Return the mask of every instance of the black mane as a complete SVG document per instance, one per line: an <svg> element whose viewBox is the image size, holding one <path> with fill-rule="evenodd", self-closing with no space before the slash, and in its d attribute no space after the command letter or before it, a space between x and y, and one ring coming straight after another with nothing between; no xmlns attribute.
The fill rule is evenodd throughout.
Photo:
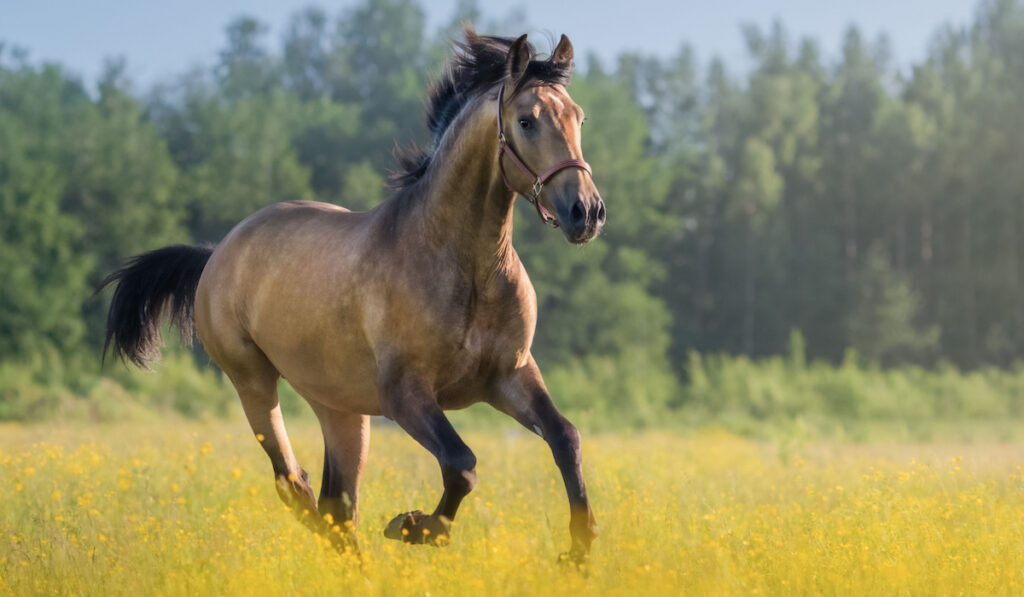
<svg viewBox="0 0 1024 597"><path fill-rule="evenodd" d="M478 35L467 28L465 42L455 42L453 54L442 78L431 86L428 98L427 115L427 124L432 137L432 145L429 151L415 146L397 151L397 157L402 170L392 177L393 183L399 188L408 186L421 179L429 167L432 156L445 132L465 105L471 100L501 82L507 76L506 63L508 52L516 38ZM506 97L510 97L532 83L538 82L542 83L567 85L570 79L572 64L557 64L548 60L537 60L537 52L534 46L528 43L530 62L524 75Z"/></svg>

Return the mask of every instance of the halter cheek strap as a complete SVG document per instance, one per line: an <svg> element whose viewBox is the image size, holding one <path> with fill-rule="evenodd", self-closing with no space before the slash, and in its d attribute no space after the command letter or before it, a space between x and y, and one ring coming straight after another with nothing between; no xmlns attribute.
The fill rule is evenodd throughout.
<svg viewBox="0 0 1024 597"><path fill-rule="evenodd" d="M506 186L510 191L524 196L530 203L534 205L542 222L552 224L555 228L559 227L557 218L541 205L539 197L544 186L556 173L569 168L576 168L586 171L592 178L592 170L589 164L581 159L569 159L558 163L538 175L520 158L511 145L504 133L502 116L503 96L505 86L504 82L499 89L498 94L497 124L499 147L498 155L499 169ZM510 181L505 171L503 159L506 155L527 177L534 180L530 193L524 193L516 189Z"/></svg>

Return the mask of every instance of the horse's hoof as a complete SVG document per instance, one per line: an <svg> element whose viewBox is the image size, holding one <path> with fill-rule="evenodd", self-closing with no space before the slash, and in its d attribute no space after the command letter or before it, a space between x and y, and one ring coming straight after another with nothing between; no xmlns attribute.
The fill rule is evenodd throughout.
<svg viewBox="0 0 1024 597"><path fill-rule="evenodd" d="M581 574L586 578L589 574L588 566L589 562L589 555L585 552L574 550L570 550L570 552L563 552L558 557L558 563L565 568L573 570Z"/></svg>
<svg viewBox="0 0 1024 597"><path fill-rule="evenodd" d="M388 524L384 531L384 536L389 539L400 540L406 543L417 544L429 543L438 546L448 544L451 522L444 516L427 515L421 511L417 510L398 515Z"/></svg>

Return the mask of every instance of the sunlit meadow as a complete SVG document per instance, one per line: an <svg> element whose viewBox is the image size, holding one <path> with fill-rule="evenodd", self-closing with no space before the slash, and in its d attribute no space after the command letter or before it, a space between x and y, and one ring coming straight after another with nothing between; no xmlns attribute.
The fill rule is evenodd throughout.
<svg viewBox="0 0 1024 597"><path fill-rule="evenodd" d="M363 566L341 556L298 524L278 501L264 456L243 422L87 426L0 426L0 594L125 595L355 594L360 595L564 594L639 595L694 594L833 594L866 595L1019 594L1024 591L1024 445L859 445L756 442L721 433L588 435L585 439L585 468L602 533L584 573L562 568L556 558L568 545L567 504L548 449L538 438L516 432L466 433L478 457L479 486L463 505L448 548L409 546L384 539L381 529L394 514L414 508L431 509L438 497L439 475L433 459L397 429L376 427L361 494ZM317 479L321 447L318 428L304 422L291 427L297 455Z"/></svg>

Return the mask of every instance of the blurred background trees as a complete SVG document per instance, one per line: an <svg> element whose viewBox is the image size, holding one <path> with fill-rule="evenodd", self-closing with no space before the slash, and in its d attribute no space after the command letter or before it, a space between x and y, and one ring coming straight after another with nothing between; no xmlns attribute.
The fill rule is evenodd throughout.
<svg viewBox="0 0 1024 597"><path fill-rule="evenodd" d="M571 93L588 113L583 148L610 209L603 238L580 251L569 248L525 208L518 213L516 244L539 292L541 316L534 350L542 366L565 387L597 387L614 410L679 401L679 382L691 379L692 351L762 357L787 354L795 330L806 358L840 364L851 349L865 363L1010 367L1024 352L1024 84L1024 4L1019 0L984 1L970 27L938 32L926 60L900 71L889 62L886 40L868 40L851 28L838 52L823 52L813 40L792 39L782 25L747 29L750 68L734 72L718 59L701 66L685 44L672 58L624 54L613 65L580 55ZM110 62L96 88L88 88L57 65L32 63L22 51L0 48L0 363L27 362L46 352L95 358L101 345L104 300L90 300L90 287L128 255L174 242L216 242L238 221L265 204L292 199L315 199L366 210L386 198L394 144L425 141L422 108L428 82L439 73L460 19L475 19L481 31L511 33L522 27L521 14L490 22L472 1L461 1L450 25L428 32L422 8L413 0L369 0L335 15L314 6L294 15L281 40L269 40L265 24L246 16L229 23L217 61L146 90L134 89L121 62ZM592 399L581 389L568 402Z"/></svg>

